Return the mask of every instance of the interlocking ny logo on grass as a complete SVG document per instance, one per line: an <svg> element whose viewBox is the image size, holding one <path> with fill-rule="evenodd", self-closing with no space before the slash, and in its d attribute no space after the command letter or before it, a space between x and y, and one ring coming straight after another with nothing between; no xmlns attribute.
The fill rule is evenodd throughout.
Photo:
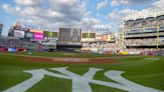
<svg viewBox="0 0 164 92"><path fill-rule="evenodd" d="M30 79L26 80L21 83L14 86L8 89L4 90L4 92L23 92L31 88L32 87L44 78L45 75L51 76L64 79L68 79L72 80L72 92L92 92L92 90L89 84L90 83L114 88L119 89L126 91L133 92L164 92L161 90L155 89L140 85L130 81L122 77L121 74L125 73L123 72L125 71L110 70L105 72L104 74L106 77L111 79L115 81L116 82L109 82L98 80L93 79L93 78L96 73L97 72L102 70L104 69L94 68L89 68L89 70L84 74L82 76L74 73L70 71L67 70L67 67L63 67L59 68L49 68L54 71L60 72L61 73L56 73L48 71L44 69L40 69L24 71L24 72L32 74L32 77Z"/></svg>

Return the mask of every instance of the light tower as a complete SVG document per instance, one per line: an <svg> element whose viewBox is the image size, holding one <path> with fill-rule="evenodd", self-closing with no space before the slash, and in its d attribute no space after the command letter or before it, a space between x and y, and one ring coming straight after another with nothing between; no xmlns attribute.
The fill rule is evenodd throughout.
<svg viewBox="0 0 164 92"><path fill-rule="evenodd" d="M4 22L0 21L0 37L2 35L3 23Z"/></svg>

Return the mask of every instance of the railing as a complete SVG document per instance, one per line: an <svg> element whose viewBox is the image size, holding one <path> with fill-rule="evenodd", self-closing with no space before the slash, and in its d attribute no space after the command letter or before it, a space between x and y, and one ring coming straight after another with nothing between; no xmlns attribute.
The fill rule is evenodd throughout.
<svg viewBox="0 0 164 92"><path fill-rule="evenodd" d="M157 33L148 33L144 34L137 34L125 35L125 38L134 37L146 37L157 36ZM162 32L158 35L160 36L164 36L164 32Z"/></svg>

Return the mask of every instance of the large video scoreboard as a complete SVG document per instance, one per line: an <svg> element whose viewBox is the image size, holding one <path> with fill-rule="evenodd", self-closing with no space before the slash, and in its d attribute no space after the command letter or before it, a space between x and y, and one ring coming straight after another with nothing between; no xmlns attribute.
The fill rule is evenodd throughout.
<svg viewBox="0 0 164 92"><path fill-rule="evenodd" d="M59 42L80 42L81 40L81 29L77 28L60 28L59 31Z"/></svg>
<svg viewBox="0 0 164 92"><path fill-rule="evenodd" d="M59 36L57 46L58 49L70 49L81 48L82 44L81 46L81 29L79 28L59 28Z"/></svg>

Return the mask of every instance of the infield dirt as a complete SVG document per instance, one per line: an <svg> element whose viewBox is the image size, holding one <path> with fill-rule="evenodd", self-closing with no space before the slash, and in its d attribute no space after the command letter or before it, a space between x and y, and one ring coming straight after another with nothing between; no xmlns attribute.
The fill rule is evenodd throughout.
<svg viewBox="0 0 164 92"><path fill-rule="evenodd" d="M28 57L23 56L22 58L22 56L18 56L18 58L17 59L22 61L35 62L51 63L61 64L65 63L66 64L99 64L103 63L101 64L108 63L113 63L117 62L119 61L115 60L107 58L59 58L53 57L55 58L46 57L48 58L44 57L32 57L28 56Z"/></svg>

